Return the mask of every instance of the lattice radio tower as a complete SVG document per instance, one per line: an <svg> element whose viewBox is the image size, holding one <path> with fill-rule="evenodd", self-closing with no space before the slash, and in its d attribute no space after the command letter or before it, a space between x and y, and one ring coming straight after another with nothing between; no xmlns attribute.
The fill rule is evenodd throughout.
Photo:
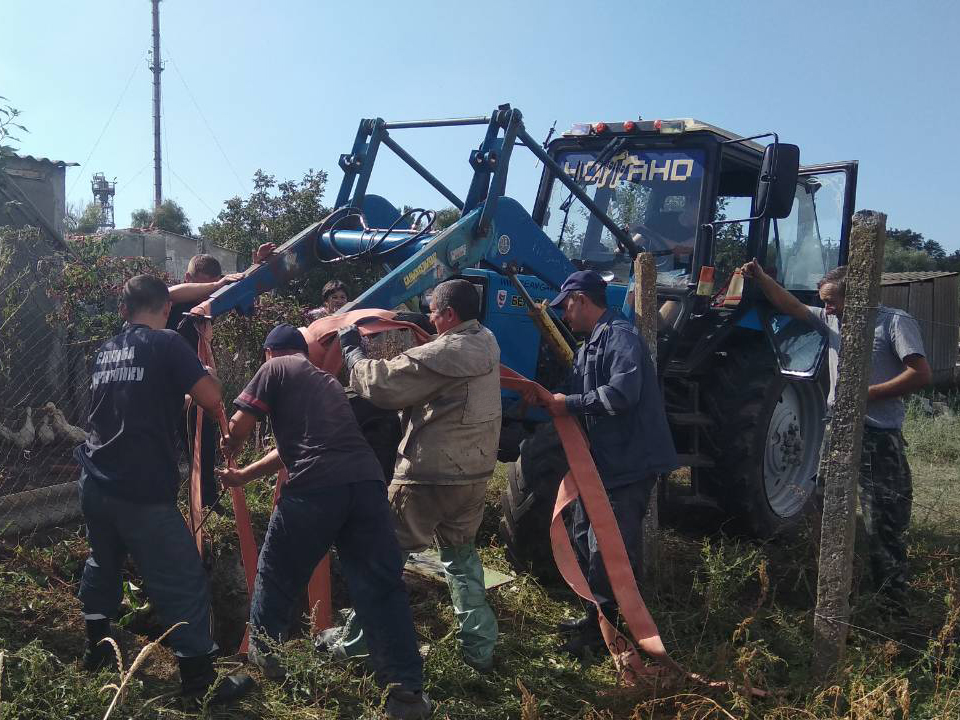
<svg viewBox="0 0 960 720"><path fill-rule="evenodd" d="M111 230L115 228L114 213L114 200L116 184L115 181L107 181L103 173L97 173L93 175L91 182L91 187L95 201L100 207L100 211L99 222L97 230L100 231Z"/></svg>

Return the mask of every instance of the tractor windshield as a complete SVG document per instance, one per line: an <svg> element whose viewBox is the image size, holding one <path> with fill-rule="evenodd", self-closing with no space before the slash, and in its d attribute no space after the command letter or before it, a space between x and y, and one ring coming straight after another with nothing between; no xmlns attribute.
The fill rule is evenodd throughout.
<svg viewBox="0 0 960 720"><path fill-rule="evenodd" d="M659 284L685 286L690 275L700 215L700 202L703 177L704 152L696 149L676 150L626 149L598 163L597 156L604 153L600 147L595 152L578 149L559 153L556 159L559 164L618 225L626 226L641 246L656 256ZM580 259L587 268L613 271L616 282L627 282L630 270L630 257L618 250L614 237L603 225L562 183L554 181L543 229L571 259Z"/></svg>

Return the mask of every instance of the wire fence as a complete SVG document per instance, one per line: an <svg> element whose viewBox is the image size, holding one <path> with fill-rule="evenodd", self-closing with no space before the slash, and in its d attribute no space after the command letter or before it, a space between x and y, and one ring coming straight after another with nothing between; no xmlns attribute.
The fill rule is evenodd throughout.
<svg viewBox="0 0 960 720"><path fill-rule="evenodd" d="M34 533L38 528L67 524L80 519L76 482L80 472L72 452L83 440L88 411L91 358L101 343L118 331L121 323L117 310L118 291L126 279L141 272L163 273L144 259L106 258L104 247L92 246L71 257L45 245L40 234L31 229L0 228L0 535L11 536ZM269 330L280 321L303 326L307 307L287 296L264 296L255 317L243 318L233 315L217 320L214 335L214 355L227 406L239 393L262 361L261 343ZM181 485L185 487L189 468L187 453L181 448ZM915 507L936 514L938 509L914 498Z"/></svg>
<svg viewBox="0 0 960 720"><path fill-rule="evenodd" d="M45 245L40 234L31 229L0 228L0 537L23 537L43 528L71 525L80 519L77 485L80 471L73 452L86 438L85 428L89 410L90 367L97 348L122 327L117 304L123 281L142 272L164 274L147 260L109 257L103 244L76 245L77 253L69 256ZM228 317L219 322L215 356L226 402L235 397L257 369L263 357L260 346L267 331L277 322L303 324L304 308L287 298L266 300L256 318ZM189 476L189 458L179 436L182 482Z"/></svg>
<svg viewBox="0 0 960 720"><path fill-rule="evenodd" d="M87 358L91 341L72 337L70 331L51 322L57 306L51 296L50 272L58 266L56 254L45 251L39 235L27 230L4 234L0 248L0 390L0 533L30 532L41 526L71 519L78 514L76 499L77 467L71 452L84 435L80 428L87 409Z"/></svg>

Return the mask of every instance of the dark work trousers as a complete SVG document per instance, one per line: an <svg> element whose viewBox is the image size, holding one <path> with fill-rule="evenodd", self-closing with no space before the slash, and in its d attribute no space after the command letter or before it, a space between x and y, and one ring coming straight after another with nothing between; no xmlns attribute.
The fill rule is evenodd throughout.
<svg viewBox="0 0 960 720"><path fill-rule="evenodd" d="M86 619L115 619L122 597L122 568L128 555L132 558L142 578L145 591L165 629L183 621L188 624L176 629L168 638L169 644L179 657L192 657L209 654L216 647L210 635L210 600L207 579L193 538L176 504L143 504L131 502L104 493L96 482L83 472L80 481L81 506L86 522L90 554L85 565L79 593Z"/></svg>
<svg viewBox="0 0 960 720"><path fill-rule="evenodd" d="M319 561L335 545L351 599L370 648L370 662L381 686L396 683L409 690L422 690L422 660L419 653L406 588L402 579L403 562L384 483L378 479L316 489L301 494L291 493L285 488L271 517L259 559L251 608L250 623L255 632L277 641L286 640L293 610Z"/></svg>
<svg viewBox="0 0 960 720"><path fill-rule="evenodd" d="M597 544L597 540L581 499L578 498L572 505L571 520L569 534L581 568L595 597L600 605L604 614L612 623L616 623L618 611L616 601ZM652 483L641 481L606 490L609 501L618 524L635 577L639 578L639 555L642 539L642 523ZM596 614L596 608L591 603L586 608L589 615Z"/></svg>
<svg viewBox="0 0 960 720"><path fill-rule="evenodd" d="M215 476L216 453L219 442L219 437L216 421L205 412L201 428L201 460L200 464L201 478L201 491L202 503L204 507L210 507L218 498L220 489ZM198 408L194 402L185 412L180 427L181 440L191 469L193 464L197 414Z"/></svg>

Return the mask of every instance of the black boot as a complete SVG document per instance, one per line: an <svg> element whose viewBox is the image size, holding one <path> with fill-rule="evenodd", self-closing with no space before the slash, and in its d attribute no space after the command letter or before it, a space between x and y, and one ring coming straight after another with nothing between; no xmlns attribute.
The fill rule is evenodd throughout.
<svg viewBox="0 0 960 720"><path fill-rule="evenodd" d="M579 618L563 620L557 626L557 632L562 635L567 635L578 634L586 629L597 625L597 615L589 613Z"/></svg>
<svg viewBox="0 0 960 720"><path fill-rule="evenodd" d="M561 644L560 649L582 660L586 658L588 650L594 653L601 652L605 645L600 629L597 615L588 613L586 617L577 622L576 629L571 629L565 636L565 641Z"/></svg>
<svg viewBox="0 0 960 720"><path fill-rule="evenodd" d="M181 679L181 696L190 699L202 700L207 694L218 678L210 655L204 655L193 657L177 657ZM213 705L230 703L248 693L254 686L254 680L248 675L242 672L225 676L217 686L209 702Z"/></svg>
<svg viewBox="0 0 960 720"><path fill-rule="evenodd" d="M390 720L424 720L429 717L432 711L432 703L428 696L420 690L412 691L401 688L394 688L389 694L384 708L386 717Z"/></svg>
<svg viewBox="0 0 960 720"><path fill-rule="evenodd" d="M87 637L82 662L83 670L90 672L96 672L105 668L116 667L117 659L113 646L109 643L101 641L110 636L111 632L109 619L85 620Z"/></svg>

